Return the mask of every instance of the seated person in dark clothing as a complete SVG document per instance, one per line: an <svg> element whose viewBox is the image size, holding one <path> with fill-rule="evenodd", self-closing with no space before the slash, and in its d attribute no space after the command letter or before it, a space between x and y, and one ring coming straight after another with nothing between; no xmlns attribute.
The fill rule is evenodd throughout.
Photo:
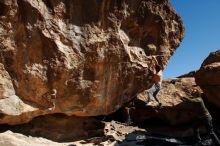
<svg viewBox="0 0 220 146"><path fill-rule="evenodd" d="M195 136L196 136L196 140L200 143L201 143L201 139L199 129L200 126L205 126L206 130L207 130L208 134L212 139L215 144L219 146L220 146L220 141L214 131L212 122L212 118L201 97L201 94L197 91L199 90L194 89L192 95L194 96L192 97L185 97L180 94L178 95L180 96L182 101L187 102L187 104L193 105L192 106L194 110L192 111L194 114L196 119L193 123L193 127Z"/></svg>

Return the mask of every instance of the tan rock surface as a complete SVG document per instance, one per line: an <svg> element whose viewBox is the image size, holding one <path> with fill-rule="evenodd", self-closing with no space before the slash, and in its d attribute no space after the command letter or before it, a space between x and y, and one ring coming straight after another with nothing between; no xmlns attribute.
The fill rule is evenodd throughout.
<svg viewBox="0 0 220 146"><path fill-rule="evenodd" d="M117 110L135 94L141 90L149 88L151 84L151 75L157 65L164 67L180 43L183 37L184 31L183 25L181 19L174 11L167 0L161 1L157 1L151 0L147 1L141 0L118 1L114 0L90 0L89 2L84 0L17 0L1 0L0 5L0 54L1 72L0 101L0 107L1 115L0 123L14 124L27 122L32 118L40 115L52 113L64 113L68 115L87 116L106 115ZM14 107L9 107L1 106L7 104ZM126 92L128 98L123 98ZM152 59L156 58L157 62Z"/></svg>
<svg viewBox="0 0 220 146"><path fill-rule="evenodd" d="M201 66L200 69L196 72L196 76L195 76L197 84L199 85L204 92L208 100L208 101L217 106L220 107L220 50L217 51L209 54L209 55L204 61Z"/></svg>
<svg viewBox="0 0 220 146"><path fill-rule="evenodd" d="M38 146L66 146L69 144L60 144L56 142L54 142L50 140L48 140L44 138L40 138L28 136L22 135L24 134L14 133L10 131L7 131L3 133L0 133L0 145L3 146L31 146L29 145Z"/></svg>

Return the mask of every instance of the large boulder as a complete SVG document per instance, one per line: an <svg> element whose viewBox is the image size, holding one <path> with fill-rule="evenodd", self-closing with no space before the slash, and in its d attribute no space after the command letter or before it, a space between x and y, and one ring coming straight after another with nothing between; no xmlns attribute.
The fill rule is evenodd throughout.
<svg viewBox="0 0 220 146"><path fill-rule="evenodd" d="M161 123L165 123L171 125L177 125L186 124L191 122L195 120L197 116L194 112L196 106L192 106L192 104L189 104L181 99L181 96L189 97L190 98L194 96L193 94L194 90L197 90L202 95L202 91L199 86L196 85L195 80L193 77L185 77L183 78L171 78L163 81L162 85L162 89L160 91L157 96L159 97L161 104L162 102L162 107L159 107L157 102L154 99L152 104L150 105L146 105L146 102L148 98L148 95L147 90L139 94L138 93L137 99L136 99L127 105L129 106L123 108L117 114L122 115L119 117L124 117L120 120L126 120L128 117L128 109L132 120L133 121L137 123L141 123L147 120L153 119L157 119L154 121L160 121Z"/></svg>
<svg viewBox="0 0 220 146"><path fill-rule="evenodd" d="M197 84L199 85L206 95L208 101L217 106L218 107L220 107L220 50L217 51L209 54L209 56L205 59L200 68L196 73L196 76L195 76Z"/></svg>
<svg viewBox="0 0 220 146"><path fill-rule="evenodd" d="M152 84L151 78L156 65L164 67L182 40L184 33L184 28L180 17L175 13L168 0L159 1L153 0L91 0L89 1L81 0L0 0L0 63L1 69L0 75L1 79L0 94L0 123L14 124L27 122L36 116L53 113L63 113L68 115L87 116L106 115L117 110L126 102L133 98L133 95L142 90L149 88ZM51 107L55 104L55 108Z"/></svg>

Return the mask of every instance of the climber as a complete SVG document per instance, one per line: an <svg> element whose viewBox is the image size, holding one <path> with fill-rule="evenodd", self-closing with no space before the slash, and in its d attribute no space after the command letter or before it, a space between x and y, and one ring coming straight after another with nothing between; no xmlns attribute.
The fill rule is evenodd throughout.
<svg viewBox="0 0 220 146"><path fill-rule="evenodd" d="M55 89L54 88L51 92L50 97L50 101L51 101L53 106L50 108L48 109L50 110L54 110L55 108L55 104L56 100L57 90Z"/></svg>
<svg viewBox="0 0 220 146"><path fill-rule="evenodd" d="M152 104L151 102L153 99L154 98L158 103L160 107L162 105L160 101L159 100L158 96L157 95L161 88L162 80L162 73L163 75L162 68L158 65L156 65L155 70L156 70L153 75L153 79L152 77L154 83L152 87L148 90L148 99L146 105L150 105Z"/></svg>
<svg viewBox="0 0 220 146"><path fill-rule="evenodd" d="M192 97L188 98L183 96L179 93L177 93L181 98L181 100L185 102L194 109L197 109L190 112L193 113L195 115L195 119L196 119L192 124L195 136L197 137L195 137L197 141L197 142L201 144L201 139L199 131L199 126L205 126L205 127L207 130L208 134L216 145L220 146L220 141L214 131L212 123L212 118L201 97L201 93L196 89L193 89L192 93Z"/></svg>

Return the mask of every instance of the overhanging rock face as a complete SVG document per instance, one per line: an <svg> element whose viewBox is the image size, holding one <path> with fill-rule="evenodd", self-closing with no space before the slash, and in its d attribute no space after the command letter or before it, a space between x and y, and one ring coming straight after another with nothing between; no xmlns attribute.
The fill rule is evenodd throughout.
<svg viewBox="0 0 220 146"><path fill-rule="evenodd" d="M132 98L139 91L149 88L152 85L151 76L156 64L164 67L182 40L184 33L184 28L181 19L175 12L170 5L168 0L159 1L154 0L56 0L1 0L0 5L0 60L1 66L0 79L0 123L16 124L26 122L34 117L45 114L56 113L64 113L68 115L87 116L105 115L115 111ZM55 103L55 109L50 109Z"/></svg>

